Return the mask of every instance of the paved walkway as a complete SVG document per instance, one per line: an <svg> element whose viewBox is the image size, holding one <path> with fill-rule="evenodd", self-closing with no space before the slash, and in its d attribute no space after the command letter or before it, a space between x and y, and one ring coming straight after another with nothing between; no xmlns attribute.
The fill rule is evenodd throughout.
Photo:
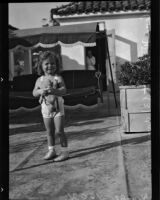
<svg viewBox="0 0 160 200"><path fill-rule="evenodd" d="M45 132L42 121L39 117L39 111L26 115L22 113L19 116L18 114L10 116L10 192L9 190L10 199L18 199L23 200L27 199L40 200L50 200L48 199L58 200L126 200L135 198L140 200L142 199L149 200L151 195L150 182L150 156L149 152L150 144L150 139L149 134L145 134L127 135L122 133L119 116L105 116L105 109L101 107L86 111L80 108L75 111L70 111L66 112L67 121L65 129L69 142L70 159L57 164L52 161L45 161L42 159L47 150L47 144ZM57 142L57 151L61 150Z"/></svg>

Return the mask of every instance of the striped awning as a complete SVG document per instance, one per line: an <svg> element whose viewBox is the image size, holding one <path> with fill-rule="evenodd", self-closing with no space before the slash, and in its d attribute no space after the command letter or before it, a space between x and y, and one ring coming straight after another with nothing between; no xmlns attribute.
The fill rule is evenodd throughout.
<svg viewBox="0 0 160 200"><path fill-rule="evenodd" d="M64 46L71 46L79 44L86 46L95 46L96 44L96 33L98 25L98 23L86 23L84 24L68 25L60 26L46 27L29 29L17 30L13 31L12 34L9 34L9 48L12 49L17 47L18 46L22 46L28 48L36 47L40 46L45 48L52 47L58 44Z"/></svg>

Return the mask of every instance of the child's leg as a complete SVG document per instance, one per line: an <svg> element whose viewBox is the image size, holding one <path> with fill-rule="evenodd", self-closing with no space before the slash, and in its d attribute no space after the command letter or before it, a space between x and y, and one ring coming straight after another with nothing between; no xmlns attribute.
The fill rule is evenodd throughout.
<svg viewBox="0 0 160 200"><path fill-rule="evenodd" d="M55 136L54 125L53 118L43 118L45 126L47 133L48 146L55 146Z"/></svg>
<svg viewBox="0 0 160 200"><path fill-rule="evenodd" d="M62 151L60 156L54 159L54 161L62 161L68 158L69 154L68 156L68 149L67 151L68 143L67 138L64 132L64 116L55 116L54 121L56 135L57 133L60 139L60 142Z"/></svg>
<svg viewBox="0 0 160 200"><path fill-rule="evenodd" d="M55 146L55 131L54 127L53 118L43 118L47 133L48 146L48 150L49 150L45 157L43 158L47 160L52 159L56 157Z"/></svg>
<svg viewBox="0 0 160 200"><path fill-rule="evenodd" d="M67 147L68 145L67 137L66 136L64 132L64 116L55 116L54 121L56 135L57 133L60 139L61 148L62 147Z"/></svg>

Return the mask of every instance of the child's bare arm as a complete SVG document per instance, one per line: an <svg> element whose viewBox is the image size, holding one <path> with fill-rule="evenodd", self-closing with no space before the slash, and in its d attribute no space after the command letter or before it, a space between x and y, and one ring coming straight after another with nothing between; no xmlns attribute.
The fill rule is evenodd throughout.
<svg viewBox="0 0 160 200"><path fill-rule="evenodd" d="M40 86L40 79L38 78L36 82L32 93L34 97L38 97L42 95L44 95L48 92L44 89L41 89Z"/></svg>

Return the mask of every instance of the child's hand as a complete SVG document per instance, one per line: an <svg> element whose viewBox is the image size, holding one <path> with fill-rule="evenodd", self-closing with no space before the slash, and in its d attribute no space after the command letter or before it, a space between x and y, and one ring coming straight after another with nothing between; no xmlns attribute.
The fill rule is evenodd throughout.
<svg viewBox="0 0 160 200"><path fill-rule="evenodd" d="M39 94L43 96L43 95L47 95L48 91L48 89L39 89Z"/></svg>
<svg viewBox="0 0 160 200"><path fill-rule="evenodd" d="M47 90L47 94L55 94L55 90L56 91L54 88L50 88Z"/></svg>

